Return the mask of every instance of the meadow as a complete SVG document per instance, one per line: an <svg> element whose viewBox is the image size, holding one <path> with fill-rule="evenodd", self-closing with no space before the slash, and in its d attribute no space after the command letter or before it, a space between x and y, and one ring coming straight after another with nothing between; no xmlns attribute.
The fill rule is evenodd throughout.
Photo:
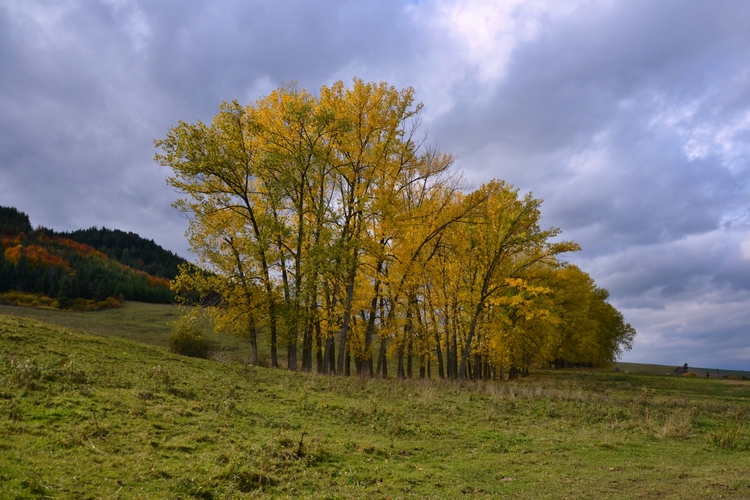
<svg viewBox="0 0 750 500"><path fill-rule="evenodd" d="M243 340L220 336L213 339L215 359L193 359L166 352L167 322L181 314L176 307L128 303L122 309L87 313L1 308L0 320L0 498L485 498L750 498L750 381L679 377L610 370L532 370L530 376L513 382L456 382L433 380L383 380L311 375L248 365Z"/></svg>

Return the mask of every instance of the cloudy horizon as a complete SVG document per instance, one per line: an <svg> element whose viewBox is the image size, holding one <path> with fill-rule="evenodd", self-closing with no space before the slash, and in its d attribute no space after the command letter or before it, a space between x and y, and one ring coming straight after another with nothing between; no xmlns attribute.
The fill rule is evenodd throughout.
<svg viewBox="0 0 750 500"><path fill-rule="evenodd" d="M543 200L543 224L562 228L564 238L576 240L584 250L566 257L591 275L638 332L633 350L622 361L750 370L750 6L747 2L585 0L569 2L506 0L410 0L305 2L73 0L50 3L32 0L0 1L0 205L13 206L30 215L31 223L63 231L98 226L136 232L187 258L186 219L169 205L178 195L164 183L169 171L153 162L154 142L180 121L210 121L222 100L255 101L286 81L295 81L312 93L338 80L386 81L399 88L411 86L424 106L422 126L432 144L457 156L456 167L473 187L497 177Z"/></svg>

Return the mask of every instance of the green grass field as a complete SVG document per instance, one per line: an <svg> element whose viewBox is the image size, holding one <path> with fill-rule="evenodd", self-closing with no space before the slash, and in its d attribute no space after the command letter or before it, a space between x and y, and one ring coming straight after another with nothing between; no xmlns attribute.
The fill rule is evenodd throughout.
<svg viewBox="0 0 750 500"><path fill-rule="evenodd" d="M85 313L22 311L36 319L0 314L0 498L484 498L750 498L750 382L604 371L535 370L527 379L503 383L379 380L308 375L241 364L243 341L217 339L224 361L187 358L168 353L163 347L169 329L165 324L179 314L176 308L130 303L120 310Z"/></svg>

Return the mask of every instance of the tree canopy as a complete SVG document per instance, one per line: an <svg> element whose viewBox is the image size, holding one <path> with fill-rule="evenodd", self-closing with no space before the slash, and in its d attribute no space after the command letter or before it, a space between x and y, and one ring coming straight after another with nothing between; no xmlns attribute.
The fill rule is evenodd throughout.
<svg viewBox="0 0 750 500"><path fill-rule="evenodd" d="M183 194L174 205L191 217L187 235L198 264L182 267L173 287L196 289L216 327L245 336L256 346L260 334L271 346L271 365L278 366L277 348L286 348L288 368L300 368L324 373L350 374L353 366L358 374L387 376L388 359L398 359L398 376L413 376L415 360L421 377L436 369L441 377L483 378L522 374L532 363L602 365L630 347L635 332L606 300L608 296L581 270L560 260L560 255L580 249L575 242L559 240L559 229L540 227L541 201L497 179L469 191L453 166L453 157L432 147L419 129L422 105L415 102L414 91L355 79L349 88L341 82L322 87L317 97L291 83L250 104L223 102L211 124L178 122L157 145L156 160L173 171L167 182Z"/></svg>

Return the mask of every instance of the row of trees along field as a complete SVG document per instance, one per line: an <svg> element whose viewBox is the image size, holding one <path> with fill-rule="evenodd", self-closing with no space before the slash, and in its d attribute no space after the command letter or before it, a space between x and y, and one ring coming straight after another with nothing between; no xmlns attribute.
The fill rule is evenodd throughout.
<svg viewBox="0 0 750 500"><path fill-rule="evenodd" d="M156 161L173 170L168 182L185 195L174 206L190 215L188 238L200 266L184 266L173 285L178 289L195 289L204 297L202 311L212 319L215 328L250 338L255 358L261 333L271 347L271 364L278 367L277 346L286 349L288 367L296 371L300 346L302 370L324 373L350 374L352 360L357 374L388 376L388 359L395 361L398 376L438 376L465 379L516 377L533 365L603 365L631 346L635 332L586 273L560 260L562 254L580 249L576 243L557 239L560 230L540 228L540 201L500 181L492 181L468 193L453 168L453 158L431 147L418 129L421 104L415 104L413 90L355 80L350 88L340 82L321 89L318 98L294 85L285 85L249 106L224 102L211 124L179 122L157 145Z"/></svg>
<svg viewBox="0 0 750 500"><path fill-rule="evenodd" d="M43 228L32 229L28 215L12 207L0 207L0 242L2 246L0 253L0 293L11 291L31 293L40 293L52 298L57 298L59 305L64 308L77 298L101 301L109 297L147 302L168 303L174 302L174 293L170 288L167 279L136 270L108 257L105 253L67 237L66 233L57 234L51 230Z"/></svg>

